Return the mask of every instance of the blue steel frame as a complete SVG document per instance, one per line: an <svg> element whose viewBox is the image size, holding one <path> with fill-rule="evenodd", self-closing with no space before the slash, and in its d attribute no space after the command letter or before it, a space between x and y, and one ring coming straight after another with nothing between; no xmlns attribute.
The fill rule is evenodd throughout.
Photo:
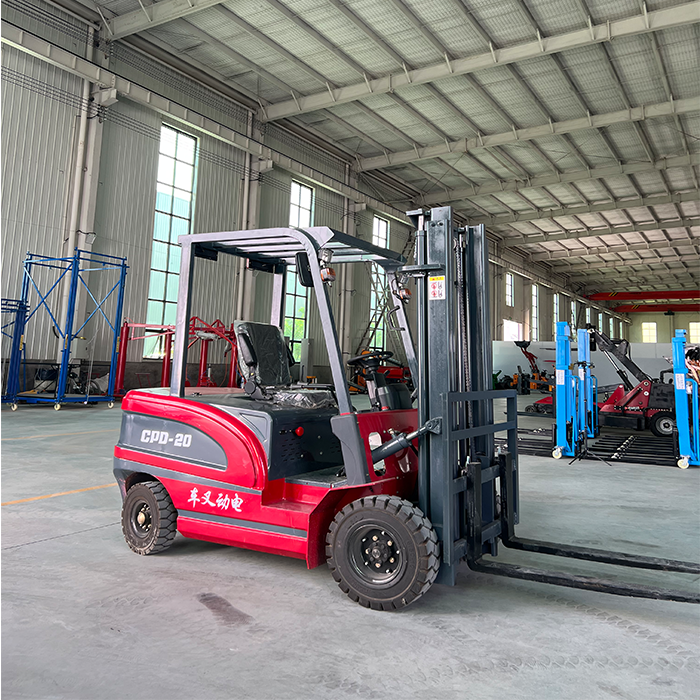
<svg viewBox="0 0 700 700"><path fill-rule="evenodd" d="M597 379L592 373L590 338L592 330L580 329L577 331L578 377L578 427L580 435L584 434L588 438L596 438L599 433L597 394Z"/></svg>
<svg viewBox="0 0 700 700"><path fill-rule="evenodd" d="M571 335L568 323L564 321L558 321L556 325L555 390L556 421L555 426L555 446L553 454L559 456L574 457L578 438L578 423L576 407L577 379L571 372Z"/></svg>
<svg viewBox="0 0 700 700"><path fill-rule="evenodd" d="M11 343L5 391L3 397L7 395L16 395L19 391L19 377L20 363L23 347L23 338L22 333L16 333L15 328L24 327L28 306L24 301L12 299L1 299L1 312L3 316L12 315L12 319L3 323L0 330L3 335L9 338Z"/></svg>
<svg viewBox="0 0 700 700"><path fill-rule="evenodd" d="M700 465L700 404L698 384L687 372L685 352L686 340L686 330L676 330L675 336L672 340L672 352L673 362L676 423L678 431L679 455L679 466Z"/></svg>
<svg viewBox="0 0 700 700"><path fill-rule="evenodd" d="M7 392L2 397L2 403L50 403L54 404L105 401L114 402L117 347L122 314L127 265L126 258L77 249L72 257L57 258L28 253L23 264L24 271L20 303L25 313L18 313L14 324L12 346L8 370ZM112 332L109 380L107 394L103 396L90 396L89 391L84 395L66 395L72 343L87 324L99 312ZM19 390L19 377L27 325L43 306L54 328L62 342L61 358L55 396L48 396L21 394ZM49 304L49 297L66 277L69 282L69 296L65 327L61 326ZM88 286L84 275L91 272L117 271L117 282L98 300ZM76 302L81 284L95 304L95 308L81 325L74 331ZM45 293L41 291L33 276L34 268L58 270L57 277ZM108 317L103 306L116 290L117 302L113 320ZM29 297L34 290L39 301L29 314Z"/></svg>

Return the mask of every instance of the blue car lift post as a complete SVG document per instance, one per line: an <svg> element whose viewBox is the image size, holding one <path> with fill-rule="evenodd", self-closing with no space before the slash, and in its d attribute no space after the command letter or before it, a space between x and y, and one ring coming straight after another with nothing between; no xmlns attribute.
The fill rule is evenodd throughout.
<svg viewBox="0 0 700 700"><path fill-rule="evenodd" d="M2 402L11 404L13 411L17 408L17 401L33 404L52 403L57 410L65 403L109 402L113 406L118 337L121 321L127 265L126 258L76 249L73 256L57 258L28 253L23 264L23 278L21 298L13 326L6 392L2 397ZM66 394L70 367L71 345L98 311L111 331L112 341L108 388L105 395L89 395L89 377L86 394ZM29 323L42 308L46 311L54 330L62 343L61 356L55 392L43 394L20 391L20 368L26 361L26 330ZM116 272L116 281L98 301L86 281L86 273L104 272ZM56 310L51 308L49 300L54 290L60 290L60 285L64 278L68 280L69 294L65 326L61 327ZM96 306L81 325L74 331L78 290L83 288ZM42 292L36 279L36 269L57 271L57 278L51 282L48 291ZM118 297L112 320L105 311L105 304L115 291ZM34 291L37 297L36 305L30 313L29 299Z"/></svg>
<svg viewBox="0 0 700 700"><path fill-rule="evenodd" d="M700 466L700 403L697 381L690 376L687 370L686 359L686 330L676 330L675 336L672 340L672 350L676 419L676 424L678 432L678 441L679 455L677 466L684 469L691 465Z"/></svg>
<svg viewBox="0 0 700 700"><path fill-rule="evenodd" d="M555 386L556 398L556 421L554 426L555 444L552 454L553 458L570 457L575 458L584 456L587 452L587 440L599 436L597 395L597 380L591 371L593 366L591 360L590 333L588 329L579 329L577 333L577 373L572 372L571 351L571 331L567 322L561 320L557 323L556 344Z"/></svg>
<svg viewBox="0 0 700 700"><path fill-rule="evenodd" d="M584 439L584 443L589 438L596 438L599 434L597 391L597 379L592 373L593 365L591 361L591 331L587 329L579 329L577 333L578 396L578 421L579 433Z"/></svg>

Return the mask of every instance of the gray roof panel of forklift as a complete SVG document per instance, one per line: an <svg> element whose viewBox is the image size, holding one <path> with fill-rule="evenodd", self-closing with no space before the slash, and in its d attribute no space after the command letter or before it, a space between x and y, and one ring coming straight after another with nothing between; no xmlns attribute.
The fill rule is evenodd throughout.
<svg viewBox="0 0 700 700"><path fill-rule="evenodd" d="M297 228L274 228L240 231L205 233L179 236L180 245L199 245L202 249L231 254L271 263L295 264L296 253L318 254L321 249L333 251L333 263L343 263L373 261L387 269L394 269L404 264L406 260L401 254L327 227L321 226L301 229Z"/></svg>

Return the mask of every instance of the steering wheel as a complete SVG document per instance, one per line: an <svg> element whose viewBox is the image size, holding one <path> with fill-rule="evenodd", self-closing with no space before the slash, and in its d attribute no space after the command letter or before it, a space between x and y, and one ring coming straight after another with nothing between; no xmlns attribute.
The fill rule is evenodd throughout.
<svg viewBox="0 0 700 700"><path fill-rule="evenodd" d="M366 369L370 369L374 366L377 367L382 360L386 360L394 356L392 351L375 351L373 352L367 353L355 356L349 359L346 363L350 366L360 366Z"/></svg>

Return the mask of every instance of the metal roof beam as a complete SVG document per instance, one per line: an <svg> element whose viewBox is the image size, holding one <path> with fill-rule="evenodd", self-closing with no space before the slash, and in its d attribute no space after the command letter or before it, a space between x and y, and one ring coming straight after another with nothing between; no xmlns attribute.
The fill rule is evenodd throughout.
<svg viewBox="0 0 700 700"><path fill-rule="evenodd" d="M429 83L439 79L468 74L497 65L504 65L573 48L588 46L622 37L643 34L667 28L692 24L700 21L696 3L691 2L685 4L615 20L547 38L487 52L473 56L451 60L409 70L403 70L381 77L309 95L299 100L299 104L293 99L272 104L267 111L267 118L273 120L318 110L337 104L351 102L373 94L385 94L403 86ZM361 21L339 0L329 0L332 5L355 23ZM376 37L375 33L363 23L366 35ZM378 41L388 48L384 39L377 37Z"/></svg>
<svg viewBox="0 0 700 700"><path fill-rule="evenodd" d="M420 200L423 205L430 205L445 204L483 195L494 194L505 192L519 192L534 188L560 184L586 181L638 173L646 173L678 167L688 167L694 165L700 165L700 153L687 156L681 156L659 160L653 163L633 163L599 167L573 171L563 171L558 174L551 174L531 176L525 183L519 180L496 180L486 182L473 188L450 189L446 196L427 195Z"/></svg>
<svg viewBox="0 0 700 700"><path fill-rule="evenodd" d="M626 233L638 233L644 231L683 228L690 226L700 226L700 218L693 219L667 220L644 223L636 223L632 225L591 229L584 231L569 230L564 233L557 232L546 235L534 234L530 236L509 237L501 244L506 247L519 247L525 245L593 237L612 235L618 235Z"/></svg>
<svg viewBox="0 0 700 700"><path fill-rule="evenodd" d="M634 279L650 281L652 283L663 285L667 285L667 278L672 278L674 286L679 283L692 284L694 275L693 273L683 273L682 277L666 269L660 270L642 270L638 274L626 275L622 275L613 268L602 268L600 269L592 269L585 273L578 273L568 276L569 282L595 282L596 278L603 279L607 281L613 281L617 279L629 281ZM562 274L560 270L554 268L555 272Z"/></svg>
<svg viewBox="0 0 700 700"><path fill-rule="evenodd" d="M581 271L586 272L592 268L596 269L613 268L621 268L631 266L640 266L642 267L661 263L676 262L682 262L688 256L675 255L656 258L643 258L639 257L632 259L620 259L609 261L601 261L589 262L577 265L569 264L564 261L558 261L563 264L555 264L552 269L561 274L568 274L568 272L576 272Z"/></svg>
<svg viewBox="0 0 700 700"><path fill-rule="evenodd" d="M529 221L582 214L617 210L622 208L647 207L677 202L694 202L700 200L700 191L696 190L666 195L651 196L633 199L607 201L582 205L576 205L564 207L558 209L542 210L538 213L525 212L510 216L494 215L488 218L473 221L472 224L480 224L495 225Z"/></svg>
<svg viewBox="0 0 700 700"><path fill-rule="evenodd" d="M623 292L614 294L604 293L595 293L590 295L589 298L596 301L632 301L655 300L696 300L700 299L700 288L688 291L673 290L656 293L657 292Z"/></svg>
<svg viewBox="0 0 700 700"><path fill-rule="evenodd" d="M327 87L332 85L326 77L304 62L259 30L225 7L219 6L214 9L220 14L224 21L234 24L278 54L297 68ZM265 111L269 110L270 104Z"/></svg>
<svg viewBox="0 0 700 700"><path fill-rule="evenodd" d="M403 164L417 160L427 159L484 148L528 141L536 138L600 128L615 124L635 122L651 118L698 111L698 98L684 99L637 107L625 110L550 123L488 135L467 138L425 146L417 150L405 151L385 155L362 158L360 162L360 170L369 170Z"/></svg>
<svg viewBox="0 0 700 700"><path fill-rule="evenodd" d="M550 251L531 255L528 259L533 262L546 262L570 259L577 259L588 256L644 250L655 250L685 248L691 247L696 249L700 247L700 238L690 239L676 239L654 242L613 244L596 247L570 249Z"/></svg>
<svg viewBox="0 0 700 700"><path fill-rule="evenodd" d="M151 4L145 7L141 3L141 8L114 17L110 20L105 20L108 35L110 40L117 40L144 31L152 29L161 25L193 14L221 3L224 0L163 0L160 2Z"/></svg>
<svg viewBox="0 0 700 700"><path fill-rule="evenodd" d="M652 50L659 75L665 90L668 100L673 100L673 93L663 61L657 39L655 35L653 33L649 34ZM674 115L674 121L685 153L688 154L690 153L688 142L678 115Z"/></svg>
<svg viewBox="0 0 700 700"><path fill-rule="evenodd" d="M288 85L274 75L259 66L249 59L222 42L202 30L191 23L183 20L187 24L188 30L191 36L197 38L208 45L216 49L237 63L245 67L259 76L277 87L290 93L294 92L292 87Z"/></svg>

